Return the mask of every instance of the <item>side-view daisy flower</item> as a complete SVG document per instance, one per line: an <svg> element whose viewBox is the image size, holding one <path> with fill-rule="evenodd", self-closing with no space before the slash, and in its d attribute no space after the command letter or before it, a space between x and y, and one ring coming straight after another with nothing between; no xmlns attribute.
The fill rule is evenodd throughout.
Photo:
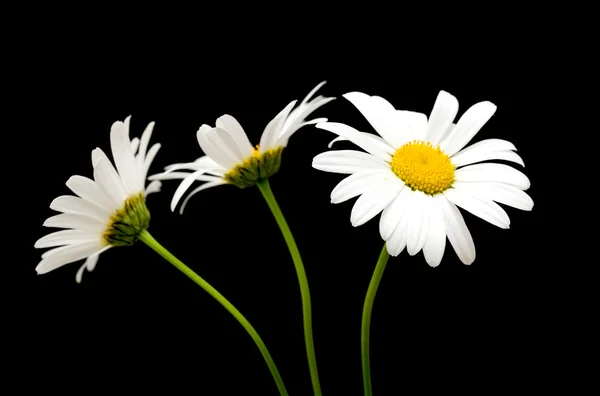
<svg viewBox="0 0 600 396"><path fill-rule="evenodd" d="M145 182L148 170L160 147L159 143L154 144L148 151L148 146L154 125L153 121L147 126L140 139L136 138L130 140L129 133L130 116L124 122L118 121L112 125L110 133L112 155L115 161L116 169L103 151L99 148L92 150L92 163L94 171L94 180L78 175L73 176L65 183L75 195L60 196L52 201L49 208L62 213L49 218L44 222L43 226L65 229L44 236L35 243L36 248L54 248L42 254L42 259L36 268L37 274L44 274L62 266L85 258L86 260L77 273L76 282L81 282L84 268L91 272L95 267L100 254L114 246L128 246L136 242L141 231L148 228L150 217L145 201L147 195L160 190L161 181L153 181L145 189Z"/></svg>
<svg viewBox="0 0 600 396"><path fill-rule="evenodd" d="M257 186L271 210L287 244L295 266L301 293L305 342L311 379L315 395L321 395L320 383L317 370L312 331L311 301L306 273L295 241L272 191L268 179L280 169L282 151L286 147L291 136L298 130L304 126L328 121L324 118L318 118L306 122L306 118L317 109L335 99L322 96L312 97L325 83L325 81L317 85L294 110L297 100L292 101L273 119L268 124L262 134L259 145L253 147L242 127L235 118L226 114L216 119L216 128L203 124L197 132L197 139L201 148L206 154L192 163L181 163L168 166L165 172L151 176L149 180L183 179L174 194L170 209L174 211L179 201L195 181L205 182L187 195L179 210L182 214L189 199L195 194L205 189L224 184L231 184L241 188Z"/></svg>
<svg viewBox="0 0 600 396"><path fill-rule="evenodd" d="M280 169L282 151L287 145L291 136L302 127L327 121L324 117L306 121L306 119L311 113L334 99L321 96L311 98L326 82L318 84L294 110L297 100L291 102L267 124L262 134L259 145L253 147L249 140L245 131L235 118L226 114L217 119L215 127L203 124L197 132L198 143L206 155L191 163L179 163L168 166L165 172L151 176L149 180L183 179L173 197L171 205L173 211L183 196L195 181L206 182L188 194L181 206L180 213L184 210L187 203L192 196L203 190L220 185L230 184L243 188L255 185L258 181L267 179Z"/></svg>
<svg viewBox="0 0 600 396"><path fill-rule="evenodd" d="M351 212L352 226L362 225L381 212L380 231L390 255L397 256L406 248L411 256L422 250L428 264L435 267L441 262L447 237L462 262L469 265L475 260L475 247L470 233L457 206L501 228L509 228L510 221L506 212L496 202L524 210L531 210L534 202L524 191L530 187L530 181L521 171L504 164L480 162L491 160L505 160L525 166L513 143L499 139L486 139L464 148L496 111L496 106L488 101L475 104L464 113L457 123L453 123L458 111L458 99L443 90L438 96L429 118L422 113L397 110L384 98L353 91L344 95L364 116L380 136L359 131L345 124L330 122L317 124L317 128L325 129L338 135L334 141L349 140L367 152L344 150L324 152L313 159L313 167L320 170L351 175L337 185L331 193L331 203L339 203L360 195Z"/></svg>

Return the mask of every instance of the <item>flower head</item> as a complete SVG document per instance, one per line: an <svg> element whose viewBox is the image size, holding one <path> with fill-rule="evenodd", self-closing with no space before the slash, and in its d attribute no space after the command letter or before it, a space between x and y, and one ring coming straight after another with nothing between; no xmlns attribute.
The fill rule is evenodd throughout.
<svg viewBox="0 0 600 396"><path fill-rule="evenodd" d="M206 182L191 192L183 202L180 211L182 213L189 199L198 192L208 188L224 184L231 184L241 188L250 187L278 172L281 162L281 155L291 136L298 130L304 126L327 121L324 117L308 121L304 120L313 112L334 99L321 96L311 98L326 82L322 82L313 89L294 110L297 100L291 102L273 119L269 122L262 134L259 145L253 147L240 123L233 117L227 114L217 118L215 128L205 124L201 126L197 133L197 139L201 148L206 154L192 163L181 163L168 166L165 172L151 176L149 180L183 179L172 199L171 207L172 211L195 180Z"/></svg>
<svg viewBox="0 0 600 396"><path fill-rule="evenodd" d="M351 222L355 227L363 224L381 212L380 233L391 255L396 256L406 248L411 256L422 250L429 265L436 266L441 262L447 237L462 262L469 265L475 260L475 247L470 233L457 206L501 228L509 228L510 221L506 212L496 202L524 210L531 210L534 202L524 191L530 187L530 181L522 172L507 165L481 162L491 160L505 160L525 166L513 143L499 139L486 139L464 148L496 111L496 105L486 101L475 104L465 112L455 125L453 121L458 112L458 102L455 97L441 90L429 118L421 113L397 110L386 99L353 91L344 95L367 119L380 136L359 131L341 123L321 123L316 126L339 135L331 143L342 140L348 140L362 148L365 152L350 150L329 151L315 156L312 167L320 170L351 175L339 183L331 193L331 203L339 203L360 195L351 212Z"/></svg>
<svg viewBox="0 0 600 396"><path fill-rule="evenodd" d="M130 140L129 135L130 116L123 122L114 122L110 133L111 147L116 169L102 150L98 148L92 151L92 163L94 171L94 180L78 175L70 177L66 184L76 196L68 195L58 197L52 201L50 208L62 213L49 218L44 222L44 226L65 229L44 236L35 243L36 248L54 248L42 254L42 259L36 268L37 274L44 274L62 266L85 258L86 260L77 273L76 280L80 283L85 267L89 272L94 269L101 253L114 246L128 246L136 242L141 231L148 228L150 217L145 201L146 195L160 190L161 185L160 181L154 181L144 188L148 170L155 156L160 148L160 144L154 144L148 151L148 145L154 126L153 122L148 125L141 137Z"/></svg>

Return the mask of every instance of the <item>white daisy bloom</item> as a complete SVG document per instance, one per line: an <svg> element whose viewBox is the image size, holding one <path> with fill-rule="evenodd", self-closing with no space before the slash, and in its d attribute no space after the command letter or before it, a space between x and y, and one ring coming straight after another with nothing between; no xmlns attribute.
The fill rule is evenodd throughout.
<svg viewBox="0 0 600 396"><path fill-rule="evenodd" d="M326 82L317 85L295 109L296 100L289 103L266 127L256 148L252 146L243 128L235 118L226 114L216 119L216 128L205 124L201 126L197 133L198 143L206 155L191 163L178 163L166 167L165 172L151 176L149 180L183 179L173 196L171 207L173 211L183 196L195 181L206 182L187 195L180 208L181 214L192 195L206 189L225 184L232 184L242 188L255 185L258 181L266 179L278 171L281 163L281 154L293 134L302 127L327 121L326 117L305 121L310 114L327 103L335 99L321 96L310 99Z"/></svg>
<svg viewBox="0 0 600 396"><path fill-rule="evenodd" d="M487 139L464 148L496 111L496 106L486 100L470 107L454 125L453 121L458 113L458 100L448 92L440 91L429 118L421 113L397 110L386 99L353 91L344 95L364 116L380 136L359 131L347 125L331 122L318 124L317 128L328 130L338 135L329 147L336 141L349 140L367 152L344 150L324 152L313 159L313 167L319 170L350 175L338 184L331 193L331 203L339 203L358 196L351 213L352 226L360 226L381 212L380 233L391 256L397 256L406 248L411 256L422 250L427 263L433 267L439 265L443 256L447 237L462 262L469 265L475 260L475 247L470 233L460 212L459 207L501 228L509 228L510 221L506 212L496 202L523 210L532 210L534 201L523 191L530 187L530 181L521 171L504 164L478 162L501 159L525 166L513 143L499 139Z"/></svg>
<svg viewBox="0 0 600 396"><path fill-rule="evenodd" d="M160 191L161 181L154 181L144 188L148 170L161 145L155 143L148 151L148 145L154 126L154 121L147 126L141 138L129 139L129 130L130 116L124 122L118 121L112 125L110 133L111 147L116 169L103 151L98 148L92 151L92 161L94 172L94 180L78 175L72 176L66 184L76 196L70 195L60 196L52 201L49 208L62 213L49 218L44 222L44 226L65 229L44 236L35 243L36 248L54 248L42 254L42 259L36 268L37 274L44 274L62 266L85 258L86 260L77 273L76 282L80 283L84 268L91 272L96 266L99 255L111 247L132 245L137 239L140 232L148 227L150 216L145 204L145 195Z"/></svg>

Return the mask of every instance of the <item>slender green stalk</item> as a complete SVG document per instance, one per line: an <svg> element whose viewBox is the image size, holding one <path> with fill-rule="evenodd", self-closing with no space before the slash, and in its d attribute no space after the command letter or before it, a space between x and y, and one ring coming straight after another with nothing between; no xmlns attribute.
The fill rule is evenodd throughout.
<svg viewBox="0 0 600 396"><path fill-rule="evenodd" d="M302 260L293 236L274 196L267 178L260 182L257 185L273 214L286 242L292 257L300 287L302 304L305 344L312 384L315 396L322 396L321 391L313 340L312 323L311 302L308 282Z"/></svg>
<svg viewBox="0 0 600 396"><path fill-rule="evenodd" d="M361 331L361 342L362 364L364 395L367 396L372 396L371 374L370 365L370 326L371 316L374 300L389 257L385 243L380 254L376 267L369 285L363 308Z"/></svg>
<svg viewBox="0 0 600 396"><path fill-rule="evenodd" d="M288 393L277 368L266 346L254 328L242 314L223 296L202 278L173 255L155 240L147 230L141 232L139 239L155 251L201 287L233 315L249 334L252 338L260 350L270 370L279 391L282 396L288 396Z"/></svg>

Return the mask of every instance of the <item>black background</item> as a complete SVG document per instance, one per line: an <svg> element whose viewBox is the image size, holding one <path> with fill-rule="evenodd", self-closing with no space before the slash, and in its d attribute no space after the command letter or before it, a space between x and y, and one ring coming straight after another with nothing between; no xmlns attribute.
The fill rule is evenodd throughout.
<svg viewBox="0 0 600 396"><path fill-rule="evenodd" d="M108 152L110 124L131 115L131 137L139 136L149 121L157 122L151 141L163 143L149 173L156 173L171 163L192 161L202 154L194 137L198 127L226 113L236 117L256 145L265 126L290 100L303 98L319 81L329 80L319 93L339 98L312 114L368 131L374 131L355 108L340 95L353 90L383 96L397 108L429 113L441 88L457 96L460 104L459 116L473 104L487 99L498 106L497 112L474 139L503 138L514 143L525 162L535 206L530 213L507 207L512 227L504 231L461 210L475 242L478 257L471 266L462 265L448 241L442 265L430 269L421 253L411 258L406 252L389 261L375 304L372 322L372 356L373 386L376 395L396 395L411 386L424 392L433 387L476 392L482 379L496 389L533 386L556 352L542 337L554 299L542 292L549 269L544 238L548 209L541 189L544 166L538 132L532 128L530 102L538 98L523 74L507 81L482 74L451 75L442 79L412 74L374 75L382 80L336 79L339 73L307 74L289 71L262 76L241 68L234 73L198 67L197 71L137 72L113 78L123 57L101 64L106 72L95 72L93 56L44 70L28 103L36 112L35 139L25 143L35 159L36 181L27 185L27 231L23 238L29 246L8 282L14 315L10 327L15 333L11 363L15 376L35 372L35 380L21 380L21 386L63 391L85 387L141 392L156 390L178 395L178 388L205 395L251 394L274 395L278 393L258 350L240 325L210 296L143 244L111 250L101 256L95 272L85 273L81 285L74 281L79 262L38 277L34 271L42 252L33 248L34 241L52 230L41 227L44 220L55 213L47 207L56 196L70 193L64 183L73 173L92 177L90 153L97 146ZM156 239L227 297L254 325L271 351L291 395L312 394L304 349L299 289L291 258L273 217L257 189L222 186L195 195L182 216L169 210L169 203L178 181L165 181L162 192L149 196L148 206L152 214L150 230ZM360 324L363 299L382 245L378 229L379 216L355 229L349 221L353 201L330 205L329 193L344 176L313 170L311 158L324 151L334 134L307 126L296 133L284 151L280 173L271 178L271 186L296 239L305 264L312 295L315 343L323 394L362 395L360 356ZM337 149L352 147L342 142Z"/></svg>

